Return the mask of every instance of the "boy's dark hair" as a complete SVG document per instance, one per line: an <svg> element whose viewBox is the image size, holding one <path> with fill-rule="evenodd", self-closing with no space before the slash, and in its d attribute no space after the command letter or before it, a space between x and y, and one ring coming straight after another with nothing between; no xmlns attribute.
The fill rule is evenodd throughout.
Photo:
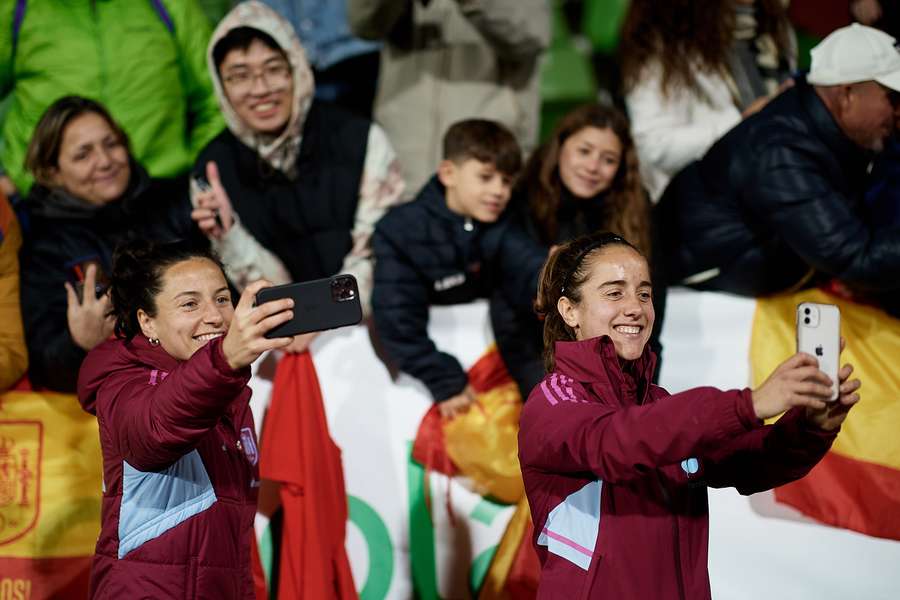
<svg viewBox="0 0 900 600"><path fill-rule="evenodd" d="M467 119L453 124L446 132L443 139L443 159L459 163L469 159L492 164L502 173L511 177L516 176L521 169L522 161L521 149L513 134L502 125L494 121L483 119Z"/></svg>
<svg viewBox="0 0 900 600"><path fill-rule="evenodd" d="M194 258L208 259L224 270L220 260L211 249L205 246L182 240L164 243L150 242L141 237L119 244L114 251L110 292L115 319L115 333L117 337L130 340L141 331L137 316L138 309L142 309L151 316L157 316L156 298L163 286L162 276L171 265Z"/></svg>
<svg viewBox="0 0 900 600"><path fill-rule="evenodd" d="M287 56L285 52L273 38L268 34L258 29L250 27L243 26L232 29L214 45L212 54L217 73L221 76L220 69L223 62L228 53L236 49L246 51L256 39L271 49L280 53L287 60Z"/></svg>

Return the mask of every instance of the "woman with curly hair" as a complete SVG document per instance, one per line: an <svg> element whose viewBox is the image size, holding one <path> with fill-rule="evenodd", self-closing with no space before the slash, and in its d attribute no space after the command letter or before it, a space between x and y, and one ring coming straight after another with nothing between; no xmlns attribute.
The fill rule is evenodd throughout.
<svg viewBox="0 0 900 600"><path fill-rule="evenodd" d="M563 243L581 235L601 230L609 230L620 234L649 256L651 241L649 205L641 183L637 155L631 136L627 118L618 109L598 104L588 104L574 109L562 119L551 136L529 159L516 185L510 205L511 218L533 238L547 247ZM543 346L542 325L533 314L517 313L503 296L495 296L491 302L491 320L500 353L525 398L544 375L541 357Z"/></svg>
<svg viewBox="0 0 900 600"><path fill-rule="evenodd" d="M701 157L716 140L744 118L758 111L777 93L792 82L790 75L796 64L796 43L788 20L785 0L685 0L632 0L624 26L620 50L624 91L642 169L642 176L654 202L658 201L670 178L690 162Z"/></svg>

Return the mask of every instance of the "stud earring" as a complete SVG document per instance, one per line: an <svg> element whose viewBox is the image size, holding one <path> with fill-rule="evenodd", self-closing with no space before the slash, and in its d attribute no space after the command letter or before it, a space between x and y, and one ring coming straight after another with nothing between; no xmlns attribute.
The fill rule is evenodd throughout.
<svg viewBox="0 0 900 600"><path fill-rule="evenodd" d="M148 337L147 339L151 346L158 346L159 344L160 343L158 338L152 338Z"/></svg>

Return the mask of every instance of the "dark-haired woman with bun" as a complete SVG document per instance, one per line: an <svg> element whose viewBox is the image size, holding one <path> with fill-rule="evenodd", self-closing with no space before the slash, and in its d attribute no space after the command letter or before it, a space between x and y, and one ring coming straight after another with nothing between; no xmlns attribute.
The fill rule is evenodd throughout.
<svg viewBox="0 0 900 600"><path fill-rule="evenodd" d="M155 180L131 157L127 136L102 105L90 99L70 95L54 102L40 119L28 149L26 166L36 180L27 199L30 227L22 252L21 285L22 312L29 355L29 374L33 386L74 393L78 371L85 354L112 334L113 320L108 316L110 308L104 289L116 243L135 237L161 241L192 237L198 244L209 245L190 219L191 210L186 179ZM81 288L96 292L81 294Z"/></svg>
<svg viewBox="0 0 900 600"><path fill-rule="evenodd" d="M257 281L246 287L235 307L220 262L207 250L198 250L182 243L156 245L138 240L117 249L110 281L116 338L98 345L86 357L79 376L78 395L84 409L98 417L104 466L102 525L92 567L91 598L213 598L221 600L254 598L250 565L250 547L259 480L257 447L249 398L250 364L264 351L285 347L293 338L265 339L264 333L292 318L292 299L283 299L254 306L255 293L269 282Z"/></svg>
<svg viewBox="0 0 900 600"><path fill-rule="evenodd" d="M669 598L710 599L707 565L708 527L707 487L733 487L747 495L801 478L825 455L849 410L858 400L859 381L849 379L853 367L846 365L840 370L840 397L830 404L831 382L811 355L798 353L778 366L759 388L725 391L703 386L673 395L650 383L656 360L647 344L654 320L650 272L644 256L621 236L603 232L570 241L551 254L542 273L536 308L544 315L545 363L548 375L535 387L522 412L519 436L519 457L534 526L534 542L543 568L537 598ZM764 420L785 412L775 424L765 425Z"/></svg>

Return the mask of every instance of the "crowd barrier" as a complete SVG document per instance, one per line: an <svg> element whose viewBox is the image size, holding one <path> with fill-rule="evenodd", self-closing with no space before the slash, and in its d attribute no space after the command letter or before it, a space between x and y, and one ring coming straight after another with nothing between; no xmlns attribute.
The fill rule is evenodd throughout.
<svg viewBox="0 0 900 600"><path fill-rule="evenodd" d="M395 382L374 349L365 325L324 333L311 346L331 433L341 450L350 513L346 544L356 585L362 599L469 598L479 586L514 509L473 492L460 482L426 470L410 459L412 442L421 419L432 403L423 385L402 374ZM900 385L891 373L875 389L863 388L863 402L846 423L833 453L842 465L877 471L881 477L860 482L856 496L843 496L824 513L813 513L821 474L814 470L803 494L763 493L746 499L732 490L710 490L710 572L713 595L718 600L749 600L763 597L820 600L855 598L886 600L900 598L900 535L894 534L899 510L877 512L867 505L872 494L887 503L900 499L900 463L900 436L878 437L900 425ZM83 598L88 558L99 527L100 461L95 422L79 410L74 396L10 391L0 397L0 599ZM760 364L790 351L793 313L788 298L781 303L672 289L662 341L665 348L660 384L674 392L702 383L731 389L752 384L751 359ZM469 368L493 346L485 302L432 309L429 329L433 340ZM883 319L853 333L854 361L896 367L896 355L878 355L878 349L900 339L898 322ZM254 411L260 423L271 395L271 359L257 361L252 382ZM257 517L257 530L264 567L272 568L271 534L265 517ZM855 511L866 518L841 524L840 518Z"/></svg>

